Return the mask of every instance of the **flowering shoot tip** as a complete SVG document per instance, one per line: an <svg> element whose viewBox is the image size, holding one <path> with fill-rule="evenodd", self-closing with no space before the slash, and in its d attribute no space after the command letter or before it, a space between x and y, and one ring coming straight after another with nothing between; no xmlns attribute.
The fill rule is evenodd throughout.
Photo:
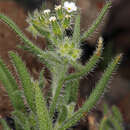
<svg viewBox="0 0 130 130"><path fill-rule="evenodd" d="M69 13L74 12L72 11L77 11L77 7L74 2L70 2L66 1L65 3L64 1L64 7L63 8Z"/></svg>

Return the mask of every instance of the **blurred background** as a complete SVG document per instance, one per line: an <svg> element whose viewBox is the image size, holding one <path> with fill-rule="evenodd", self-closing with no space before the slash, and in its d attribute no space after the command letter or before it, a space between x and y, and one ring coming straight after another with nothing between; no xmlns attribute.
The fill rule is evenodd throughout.
<svg viewBox="0 0 130 130"><path fill-rule="evenodd" d="M123 116L124 122L124 126L125 130L130 130L130 0L112 0L112 5L100 26L97 29L92 36L87 39L82 46L83 52L81 59L81 63L85 64L87 60L92 54L95 49L96 44L99 36L103 36L104 40L104 49L103 58L98 68L96 68L94 72L90 73L87 77L85 77L80 81L79 98L79 103L84 101L89 95L102 74L104 69L111 59L113 57L117 54L121 52L124 56L122 61L117 72L113 74L113 77L105 94L101 101L99 103L87 117L79 123L75 130L97 130L97 126L102 116L102 107L104 103L108 104L109 106L116 105L120 110ZM26 31L27 26L28 26L25 20L27 17L28 11L32 11L37 8L40 8L42 4L49 8L53 8L55 4L58 4L58 0L0 0L0 13L3 13L11 18L31 40L41 48L44 49L46 45L46 40L41 38L34 39L31 34ZM17 48L17 45L23 43L19 39L14 32L13 32L4 24L0 21L0 55L13 73L16 77L18 79L16 75L14 70L9 60L8 53L9 50L17 51L21 55L33 77L36 79L38 78L38 73L40 72L41 68L45 66L37 61L32 55ZM96 18L107 0L77 0L77 4L81 9L81 13L82 17L81 24L82 31L86 30L92 23ZM13 109L8 98L7 94L3 87L0 83L0 116L6 119L9 123L9 124L13 126L13 122L10 117L10 114ZM50 77L46 68L47 73L46 78ZM20 85L19 80L17 81ZM2 130L1 126L0 130Z"/></svg>

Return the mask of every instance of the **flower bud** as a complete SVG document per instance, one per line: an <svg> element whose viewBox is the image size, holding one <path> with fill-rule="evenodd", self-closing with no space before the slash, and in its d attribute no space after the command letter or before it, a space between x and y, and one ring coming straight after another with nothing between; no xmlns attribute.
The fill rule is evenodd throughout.
<svg viewBox="0 0 130 130"><path fill-rule="evenodd" d="M51 10L49 9L47 9L42 12L46 15L50 14Z"/></svg>
<svg viewBox="0 0 130 130"><path fill-rule="evenodd" d="M71 23L71 15L67 15L69 14L65 15L64 21L63 22L63 26L62 24L63 28L67 29L68 27L69 29L69 27Z"/></svg>
<svg viewBox="0 0 130 130"><path fill-rule="evenodd" d="M55 16L51 16L49 19L50 22L55 22L56 21L56 17Z"/></svg>
<svg viewBox="0 0 130 130"><path fill-rule="evenodd" d="M56 6L55 5L55 9L58 19L61 20L64 18L64 14L62 10L62 6L60 5Z"/></svg>
<svg viewBox="0 0 130 130"><path fill-rule="evenodd" d="M52 24L52 29L54 34L58 36L60 36L62 33L61 29L58 22L57 21L55 16L53 16L49 18L49 20Z"/></svg>

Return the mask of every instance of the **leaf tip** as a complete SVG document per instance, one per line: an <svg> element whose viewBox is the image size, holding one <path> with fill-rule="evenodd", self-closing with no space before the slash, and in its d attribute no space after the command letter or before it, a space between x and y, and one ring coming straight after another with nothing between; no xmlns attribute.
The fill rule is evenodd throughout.
<svg viewBox="0 0 130 130"><path fill-rule="evenodd" d="M98 44L96 54L97 56L101 56L101 54L103 46L103 37L99 37L98 42Z"/></svg>

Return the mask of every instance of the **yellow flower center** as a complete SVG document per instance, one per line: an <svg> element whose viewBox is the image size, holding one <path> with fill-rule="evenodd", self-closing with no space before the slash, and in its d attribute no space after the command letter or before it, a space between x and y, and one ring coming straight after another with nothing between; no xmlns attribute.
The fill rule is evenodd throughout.
<svg viewBox="0 0 130 130"><path fill-rule="evenodd" d="M71 10L70 6L68 9L69 10Z"/></svg>

